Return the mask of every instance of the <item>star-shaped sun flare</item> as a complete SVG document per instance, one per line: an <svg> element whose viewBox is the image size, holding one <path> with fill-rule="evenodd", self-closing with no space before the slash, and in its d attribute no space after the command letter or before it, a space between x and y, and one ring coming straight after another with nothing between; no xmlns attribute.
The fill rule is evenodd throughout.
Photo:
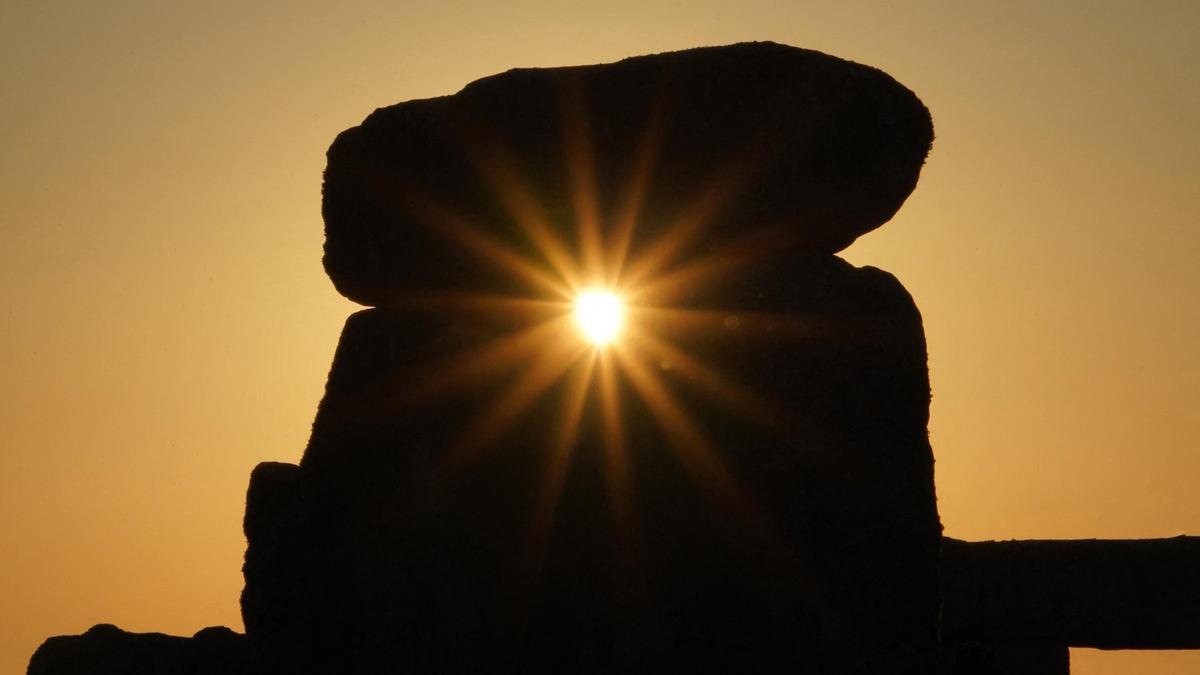
<svg viewBox="0 0 1200 675"><path fill-rule="evenodd" d="M479 259L531 289L527 297L481 295L455 296L448 301L456 311L528 312L528 324L431 367L430 375L406 400L430 401L446 391L471 388L480 378L503 371L512 373L489 404L480 407L441 460L450 476L503 445L497 442L561 381L563 398L547 468L530 523L531 541L545 541L578 437L580 422L590 399L599 407L613 509L629 537L638 538L620 396L633 394L656 421L668 447L705 493L752 520L762 519L728 470L704 430L673 391L673 386L690 387L758 423L777 414L779 409L725 377L670 338L690 331L723 332L736 308L688 309L672 301L718 280L764 254L761 238L748 237L759 250L741 249L720 258L689 259L681 253L697 242L716 215L737 193L751 173L743 156L715 168L707 185L681 214L638 237L640 201L652 179L658 130L648 128L640 152L631 157L630 178L613 214L601 217L587 120L568 114L564 128L564 154L575 218L571 228L552 221L499 141L474 144L473 163L491 192L534 249L526 252L502 242L449 206L420 200L414 216ZM558 235L565 230L576 235L571 243Z"/></svg>

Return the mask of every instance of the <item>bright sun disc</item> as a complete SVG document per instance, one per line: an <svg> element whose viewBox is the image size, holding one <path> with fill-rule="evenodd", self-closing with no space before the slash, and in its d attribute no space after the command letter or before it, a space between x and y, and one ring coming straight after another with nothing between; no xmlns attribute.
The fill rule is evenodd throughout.
<svg viewBox="0 0 1200 675"><path fill-rule="evenodd" d="M605 291L591 290L579 295L575 303L575 315L581 329L588 340L597 345L607 344L615 338L621 327L624 311L622 302L615 294Z"/></svg>

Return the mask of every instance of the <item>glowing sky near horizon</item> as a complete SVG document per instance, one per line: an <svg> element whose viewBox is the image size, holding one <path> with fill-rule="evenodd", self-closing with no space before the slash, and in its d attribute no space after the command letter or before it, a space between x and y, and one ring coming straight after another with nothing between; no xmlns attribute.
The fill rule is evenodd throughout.
<svg viewBox="0 0 1200 675"><path fill-rule="evenodd" d="M905 284L923 312L929 344L939 507L948 534L962 538L1158 537L1200 531L1200 302L1200 121L1200 4L1191 2L893 3L853 1L612 2L548 8L537 3L392 3L364 0L335 8L318 3L8 3L0 8L0 134L0 317L0 600L0 673L20 672L41 639L107 621L131 630L188 634L208 624L240 625L241 516L248 473L261 460L297 461L303 448L343 320L356 307L338 296L321 270L320 178L328 143L379 105L454 92L473 79L514 67L593 63L672 49L761 38L811 48L882 68L918 93L933 113L937 139L917 190L893 221L844 252L851 263L886 268ZM1197 653L1109 653L1074 651L1075 674L1200 673Z"/></svg>

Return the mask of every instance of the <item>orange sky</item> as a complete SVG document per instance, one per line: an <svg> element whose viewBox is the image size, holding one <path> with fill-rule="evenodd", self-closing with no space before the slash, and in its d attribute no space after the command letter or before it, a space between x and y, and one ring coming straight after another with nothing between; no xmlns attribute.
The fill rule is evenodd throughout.
<svg viewBox="0 0 1200 675"><path fill-rule="evenodd" d="M1145 2L873 3L869 2L693 1L685 3L610 2L547 10L535 3L346 3L337 12L320 3L100 3L3 3L0 11L0 247L0 373L0 673L19 673L41 639L110 621L128 629L188 634L207 624L239 625L241 518L248 473L257 461L299 460L343 319L355 308L336 294L321 270L320 177L326 148L336 134L383 104L453 92L472 79L512 67L580 64L685 47L762 38L816 49L883 68L919 94L933 112L938 139L917 190L893 222L847 249L849 261L889 269L909 288L925 315L934 393L932 424L941 512L948 534L964 538L1151 537L1200 532L1200 264L1200 4L1186 0ZM1200 653L1075 653L1075 673L1200 672Z"/></svg>

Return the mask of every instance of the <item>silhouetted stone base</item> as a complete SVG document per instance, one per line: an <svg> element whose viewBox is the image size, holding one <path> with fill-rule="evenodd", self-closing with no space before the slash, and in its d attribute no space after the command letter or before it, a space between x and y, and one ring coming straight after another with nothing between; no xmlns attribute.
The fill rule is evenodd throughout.
<svg viewBox="0 0 1200 675"><path fill-rule="evenodd" d="M970 642L947 645L943 650L942 675L1070 675L1069 650L1065 644L1050 642Z"/></svg>
<svg viewBox="0 0 1200 675"><path fill-rule="evenodd" d="M246 637L224 627L211 627L203 629L190 638L154 633L130 633L108 624L100 624L77 636L60 636L47 639L34 654L28 666L27 675L242 675L252 672L249 666Z"/></svg>

